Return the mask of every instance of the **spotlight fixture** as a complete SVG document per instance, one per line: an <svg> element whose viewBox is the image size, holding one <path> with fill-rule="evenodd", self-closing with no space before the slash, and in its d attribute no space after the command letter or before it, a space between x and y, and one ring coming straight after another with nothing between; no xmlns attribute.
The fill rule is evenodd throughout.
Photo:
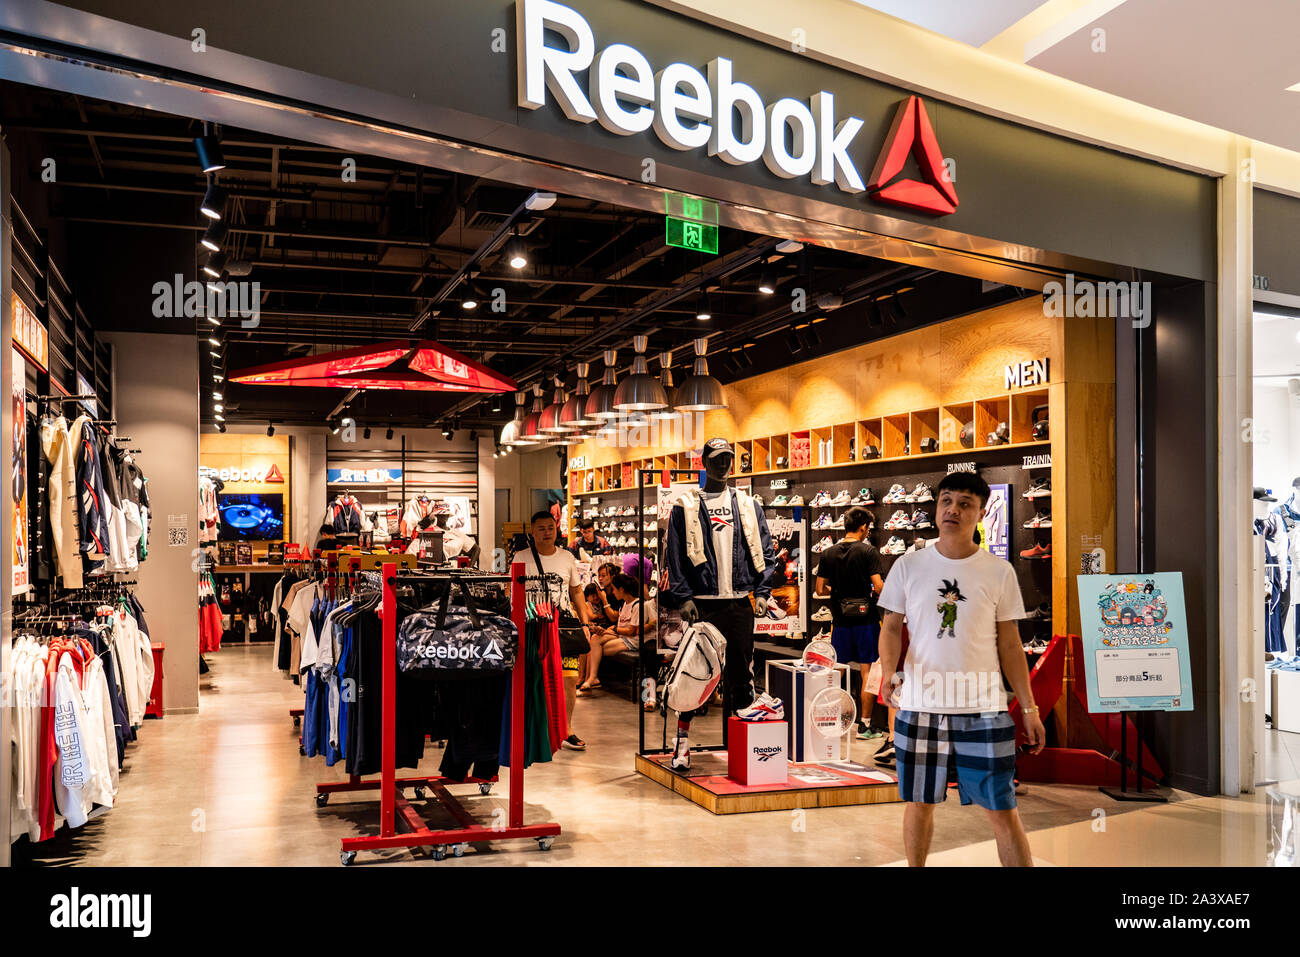
<svg viewBox="0 0 1300 957"><path fill-rule="evenodd" d="M224 252L219 251L210 254L207 261L202 268L204 273L215 280L220 279L226 263L226 256Z"/></svg>
<svg viewBox="0 0 1300 957"><path fill-rule="evenodd" d="M693 342L696 357L692 373L677 389L675 395L676 408L681 411L705 411L726 408L726 403L722 385L718 380L709 374L706 356L708 343L707 338L698 338Z"/></svg>
<svg viewBox="0 0 1300 957"><path fill-rule="evenodd" d="M513 269L522 270L528 265L528 261L524 244L520 238L516 227L514 232L514 236L507 249L507 256L509 264Z"/></svg>
<svg viewBox="0 0 1300 957"><path fill-rule="evenodd" d="M463 310L473 310L477 308L478 302L478 297L475 290L473 280L467 276L465 283L465 290L462 296L462 300L461 305Z"/></svg>
<svg viewBox="0 0 1300 957"><path fill-rule="evenodd" d="M209 315L205 318L215 326L220 327L221 323L221 317L214 315ZM218 291L212 288L216 284L210 280L207 285L209 289L215 292Z"/></svg>
<svg viewBox="0 0 1300 957"><path fill-rule="evenodd" d="M214 253L219 252L224 244L228 233L228 224L222 220L213 220L205 229L200 241L202 246Z"/></svg>
<svg viewBox="0 0 1300 957"><path fill-rule="evenodd" d="M225 189L215 184L210 184L207 188L200 207L200 212L209 219L220 220L224 217L228 197Z"/></svg>
<svg viewBox="0 0 1300 957"><path fill-rule="evenodd" d="M273 437L275 433L275 429L273 424L269 423L267 428L266 433L268 437Z"/></svg>
<svg viewBox="0 0 1300 957"><path fill-rule="evenodd" d="M619 413L614 404L614 398L616 393L614 368L617 361L617 350L604 350L603 356L605 365L602 381L593 389L588 397L585 410L585 417L599 421L618 418Z"/></svg>
<svg viewBox="0 0 1300 957"><path fill-rule="evenodd" d="M442 434L445 439L449 441L453 439L454 435L454 431L448 426L444 425L442 430Z"/></svg>
<svg viewBox="0 0 1300 957"><path fill-rule="evenodd" d="M387 428L385 436L387 440L392 440L394 436L394 430L391 426Z"/></svg>
<svg viewBox="0 0 1300 957"><path fill-rule="evenodd" d="M210 335L208 339L209 343L214 346L221 346L221 340L214 335Z"/></svg>
<svg viewBox="0 0 1300 957"><path fill-rule="evenodd" d="M194 138L193 142L199 162L200 167L205 174L214 173L227 167L220 146L220 138L216 135L207 133L207 124L204 124L205 132L202 136Z"/></svg>
<svg viewBox="0 0 1300 957"><path fill-rule="evenodd" d="M648 373L645 351L648 344L648 336L638 335L633 338L635 354L631 374L618 385L614 398L614 408L620 411L649 411L666 407L668 400L661 383Z"/></svg>
<svg viewBox="0 0 1300 957"><path fill-rule="evenodd" d="M469 433L469 441L472 443L476 443L478 438L478 434L476 430L471 429Z"/></svg>
<svg viewBox="0 0 1300 957"><path fill-rule="evenodd" d="M337 435L340 430L340 425L338 421L336 421L331 425L327 420L327 424L331 429L332 434Z"/></svg>
<svg viewBox="0 0 1300 957"><path fill-rule="evenodd" d="M363 438L367 440L371 439L372 429L367 425L363 430Z"/></svg>
<svg viewBox="0 0 1300 957"><path fill-rule="evenodd" d="M697 308L696 319L702 321L706 321L711 320L712 316L709 301L709 297L707 291L702 290Z"/></svg>
<svg viewBox="0 0 1300 957"><path fill-rule="evenodd" d="M222 422L218 422L216 426L216 431L220 433L226 433L226 426Z"/></svg>
<svg viewBox="0 0 1300 957"><path fill-rule="evenodd" d="M822 343L822 339L815 327L815 323L819 320L814 320L814 322L808 325L805 331L806 340L810 348L818 348Z"/></svg>
<svg viewBox="0 0 1300 957"><path fill-rule="evenodd" d="M220 413L214 413L214 419L218 421L224 421L224 416Z"/></svg>
<svg viewBox="0 0 1300 957"><path fill-rule="evenodd" d="M214 371L213 376L214 381L219 382L223 381L224 376L221 373Z"/></svg>
<svg viewBox="0 0 1300 957"><path fill-rule="evenodd" d="M791 326L786 338L787 347L792 355L799 353L802 349L802 343L795 327Z"/></svg>
<svg viewBox="0 0 1300 957"><path fill-rule="evenodd" d="M220 401L223 399L223 394L221 391L213 389L215 390L212 393L212 399Z"/></svg>
<svg viewBox="0 0 1300 957"><path fill-rule="evenodd" d="M215 412L224 412L224 407L222 403L218 402L214 402L213 408Z"/></svg>
<svg viewBox="0 0 1300 957"><path fill-rule="evenodd" d="M500 395L495 395L492 400L491 410L493 414L499 414L502 410L502 405Z"/></svg>
<svg viewBox="0 0 1300 957"><path fill-rule="evenodd" d="M759 292L765 295L770 295L774 294L776 288L772 274L770 269L765 266L761 272L757 288Z"/></svg>

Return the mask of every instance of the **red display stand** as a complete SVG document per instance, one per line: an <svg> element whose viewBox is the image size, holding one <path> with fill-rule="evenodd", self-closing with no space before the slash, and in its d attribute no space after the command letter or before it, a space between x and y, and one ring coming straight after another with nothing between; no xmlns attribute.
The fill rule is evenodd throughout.
<svg viewBox="0 0 1300 957"><path fill-rule="evenodd" d="M788 782L788 764L787 741L789 733L788 723L783 721L748 722L732 716L729 720L728 751L728 777L741 785L750 786L782 785Z"/></svg>
<svg viewBox="0 0 1300 957"><path fill-rule="evenodd" d="M162 718L164 714L163 701L163 669L165 642L152 642L151 646L154 668L154 677L145 714L148 717Z"/></svg>

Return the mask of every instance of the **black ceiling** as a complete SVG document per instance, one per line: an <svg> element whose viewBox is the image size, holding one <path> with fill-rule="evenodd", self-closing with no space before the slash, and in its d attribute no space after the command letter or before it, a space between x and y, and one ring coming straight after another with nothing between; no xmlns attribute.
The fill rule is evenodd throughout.
<svg viewBox="0 0 1300 957"><path fill-rule="evenodd" d="M229 258L248 260L262 293L260 324L247 330L226 322L227 371L303 354L399 338L433 338L528 385L553 369L574 383L574 362L589 360L598 379L602 349L617 347L625 369L634 334L650 335L649 354L675 349L675 369L689 368L692 338L709 336L710 370L724 382L979 308L1018 294L1004 287L985 288L980 281L817 247L774 259L767 266L778 288L771 296L757 291L765 260L775 256L773 239L723 228L716 257L665 246L664 217L567 196L520 224L530 263L520 271L508 266L503 245L474 266L482 305L471 313L460 308L460 288L439 304L438 293L532 192L526 188L233 129L220 129L226 166L217 179L229 192ZM0 85L0 127L18 156L56 158L58 176L39 193L14 187L24 202L45 202L49 219L67 224L72 273L94 288L115 290L110 302L135 301L176 269L192 280L203 257L197 241L206 222L197 211L205 186L191 141L203 128L192 120L6 83ZM467 428L508 419L509 398L498 416L490 413L491 401L450 395L370 392L351 400L350 413L362 424L432 425L455 413ZM230 385L225 394L226 419L318 424L345 399L345 391ZM149 314L104 303L103 326L160 330ZM192 323L208 375L207 323ZM707 287L712 320L696 319L701 287ZM792 313L793 289L807 289L807 313ZM841 297L841 307L819 311L816 299L827 294ZM35 183L41 169L18 170ZM499 289L499 312L486 299Z"/></svg>

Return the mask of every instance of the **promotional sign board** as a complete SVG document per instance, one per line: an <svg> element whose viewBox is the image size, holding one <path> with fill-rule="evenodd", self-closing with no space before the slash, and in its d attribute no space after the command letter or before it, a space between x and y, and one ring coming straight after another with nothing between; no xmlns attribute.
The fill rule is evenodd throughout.
<svg viewBox="0 0 1300 957"><path fill-rule="evenodd" d="M1095 713L1133 711L1189 711L1194 710L1187 621L1181 572L1144 574L1087 575L1076 578L1080 602L1084 668L1091 711Z"/></svg>
<svg viewBox="0 0 1300 957"><path fill-rule="evenodd" d="M26 465L27 460L26 437L26 367L24 357L15 348L13 352L12 395L12 413L15 426L13 430L11 454L14 465L13 480L10 491L11 503L11 556L12 570L11 595L22 595L30 589L29 567L27 482Z"/></svg>
<svg viewBox="0 0 1300 957"><path fill-rule="evenodd" d="M981 535L981 547L1004 559L1009 559L1009 528L1011 512L1010 484L992 484L990 488L990 495L985 516L979 527Z"/></svg>
<svg viewBox="0 0 1300 957"><path fill-rule="evenodd" d="M356 485L391 484L399 484L402 479L402 468L366 468L362 467L350 468L327 468L327 483L332 484L352 484Z"/></svg>
<svg viewBox="0 0 1300 957"><path fill-rule="evenodd" d="M755 618L755 634L765 636L783 636L807 633L807 608L800 598L806 593L807 569L803 546L803 522L786 518L774 517L767 520L776 559L776 568L770 580L772 592L766 616Z"/></svg>

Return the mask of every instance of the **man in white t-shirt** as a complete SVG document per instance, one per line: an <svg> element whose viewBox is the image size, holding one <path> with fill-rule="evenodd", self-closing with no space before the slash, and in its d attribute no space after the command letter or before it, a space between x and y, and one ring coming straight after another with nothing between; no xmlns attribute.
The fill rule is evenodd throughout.
<svg viewBox="0 0 1300 957"><path fill-rule="evenodd" d="M1042 751L1046 734L1032 697L1027 664L1016 622L1026 614L1014 570L1008 562L975 545L975 530L986 511L990 490L985 480L972 473L951 473L937 486L936 515L940 536L933 546L904 554L891 569L878 602L884 616L879 652L887 675L900 656L904 615L909 635L907 658L896 670L901 672L894 740L900 797L907 803L904 820L905 844L909 865L924 866L932 838L934 807L946 798L949 771L955 766L961 804L976 803L987 811L1003 866L1032 866L1027 837L1017 811L1014 789L1016 727L1008 713L1003 675L1020 701L1026 735L1033 754Z"/></svg>
<svg viewBox="0 0 1300 957"><path fill-rule="evenodd" d="M582 622L589 641L591 636L591 616L583 593L577 560L571 551L557 547L557 523L549 510L543 510L534 514L531 521L532 538L545 573L558 575L563 581L559 596L561 609L578 617ZM562 668L569 733L562 746L575 750L585 750L586 743L574 733L572 720L580 668L580 657L563 657ZM524 548L517 552L513 560L524 562L526 574L539 574L531 548Z"/></svg>

